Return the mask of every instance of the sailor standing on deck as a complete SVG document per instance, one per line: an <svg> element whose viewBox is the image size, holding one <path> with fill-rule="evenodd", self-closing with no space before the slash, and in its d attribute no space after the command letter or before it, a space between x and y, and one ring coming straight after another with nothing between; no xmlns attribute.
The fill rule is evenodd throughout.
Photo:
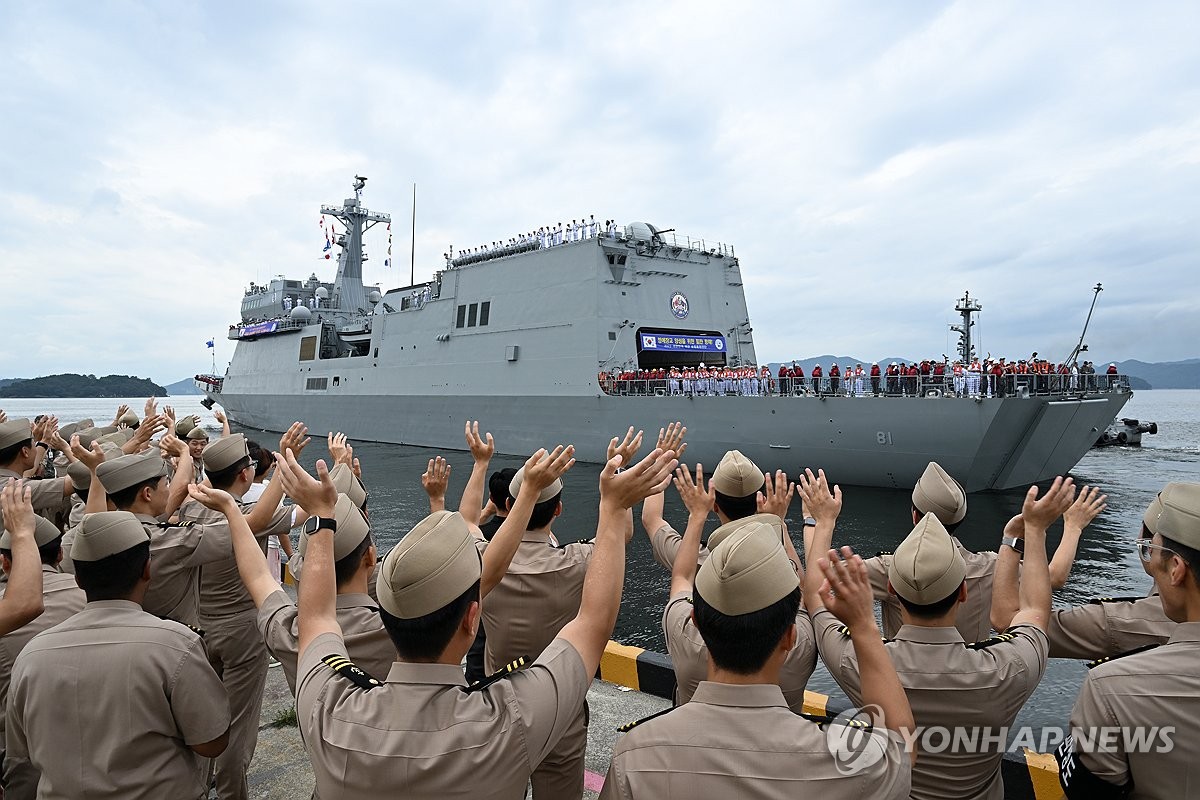
<svg viewBox="0 0 1200 800"><path fill-rule="evenodd" d="M1100 663L1092 663L1070 717L1071 735L1055 754L1060 765L1059 780L1068 798L1136 798L1178 798L1194 796L1200 781L1200 765L1197 761L1200 739L1195 721L1200 712L1200 485L1186 483L1162 499L1153 539L1137 541L1138 554L1153 578L1167 616L1178 624L1167 643ZM1131 746L1132 735L1142 734L1150 746ZM1116 737L1104 733L1116 729ZM1169 746L1163 741L1170 731Z"/></svg>

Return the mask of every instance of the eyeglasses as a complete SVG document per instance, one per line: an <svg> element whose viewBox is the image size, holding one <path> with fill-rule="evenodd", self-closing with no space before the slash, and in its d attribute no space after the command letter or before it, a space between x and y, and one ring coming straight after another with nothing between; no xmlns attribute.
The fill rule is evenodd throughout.
<svg viewBox="0 0 1200 800"><path fill-rule="evenodd" d="M248 468L255 470L256 470L258 463L258 461L254 460L250 460L249 465L248 463Z"/></svg>
<svg viewBox="0 0 1200 800"><path fill-rule="evenodd" d="M1152 559L1152 552L1155 548L1178 556L1177 552L1164 546L1153 544L1149 539L1137 539L1134 543L1140 558L1144 562L1149 563Z"/></svg>

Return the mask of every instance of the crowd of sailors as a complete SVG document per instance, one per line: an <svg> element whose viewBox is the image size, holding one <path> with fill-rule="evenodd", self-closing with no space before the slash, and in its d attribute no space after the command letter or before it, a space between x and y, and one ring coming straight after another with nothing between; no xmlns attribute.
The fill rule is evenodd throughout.
<svg viewBox="0 0 1200 800"><path fill-rule="evenodd" d="M823 797L937 800L1004 797L1001 763L1008 730L1045 675L1048 658L1092 659L1056 757L1067 798L1186 798L1200 785L1194 721L1200 712L1200 483L1169 483L1153 500L1127 541L1154 587L1123 586L1130 596L1052 609L1052 591L1067 583L1083 531L1107 507L1102 492L1063 478L1029 491L990 549L972 552L955 535L973 524L962 484L932 461L895 512L895 552L861 557L838 522L848 497L819 470L768 473L734 448L709 472L685 461L688 430L676 421L646 439L632 428L612 438L599 478L599 518L566 509L574 446L537 449L519 469L491 469L498 443L478 422L465 422L464 445L474 463L453 511L447 461L434 456L420 479L430 510L380 559L369 484L392 485L396 475L372 476L343 434L323 436L328 455L308 469L298 459L312 440L300 421L268 446L233 431L219 411L220 436L150 400L141 417L123 406L110 424L0 418L0 561L7 583L0 605L0 696L7 695L2 782L5 800L96 797L243 800L256 741L269 652L283 666L319 798L428 797L516 798L532 783L534 800L572 800L583 796L588 692L617 621L636 507L653 556L671 575L662 625L676 678L675 708L625 727L612 753L601 798ZM863 715L837 718L804 715L805 686L820 661ZM282 590L265 557L265 538L300 530L289 569L299 582L297 603ZM686 512L668 522L663 499L672 483ZM949 748L922 733L931 730L970 746ZM1051 556L1046 531L1061 520ZM748 387L773 381L757 369Z"/></svg>
<svg viewBox="0 0 1200 800"><path fill-rule="evenodd" d="M1024 393L1040 395L1103 391L1127 386L1126 377L1119 374L1115 363L1110 363L1104 373L1097 373L1092 362L1052 364L1035 356L1010 362L1003 358L970 361L928 360L909 362L892 362L883 368L878 364L830 364L826 372L821 364L815 364L807 376L799 363L782 364L774 375L767 365L700 365L683 367L627 368L598 373L599 384L605 393L625 395L716 396L834 396L969 397L973 398L1013 396Z"/></svg>
<svg viewBox="0 0 1200 800"><path fill-rule="evenodd" d="M504 255L508 255L535 249L543 249L564 244L596 238L602 234L610 238L616 238L620 229L615 220L605 220L602 226L592 214L565 224L561 222L521 233L503 240L498 240L456 252L453 245L443 254L447 267L460 266Z"/></svg>

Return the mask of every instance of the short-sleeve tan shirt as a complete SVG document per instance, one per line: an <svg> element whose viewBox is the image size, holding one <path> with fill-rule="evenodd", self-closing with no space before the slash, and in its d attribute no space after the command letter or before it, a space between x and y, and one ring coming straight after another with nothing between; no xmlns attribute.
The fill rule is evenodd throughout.
<svg viewBox="0 0 1200 800"><path fill-rule="evenodd" d="M701 682L707 679L708 649L692 619L691 593L677 593L671 597L664 611L662 623L668 651L674 668L677 684L675 701L678 705L688 702ZM803 712L805 687L815 668L817 655L812 622L803 608L796 616L797 643L786 657L780 674L780 687L789 708L798 713Z"/></svg>
<svg viewBox="0 0 1200 800"><path fill-rule="evenodd" d="M68 501L65 491L65 478L29 479L24 479L20 473L8 469L0 468L0 486L7 484L9 477L24 482L31 490L31 503L35 512L39 515L52 520L66 505Z"/></svg>
<svg viewBox="0 0 1200 800"><path fill-rule="evenodd" d="M393 644L383 625L377 604L366 594L338 594L336 600L336 616L343 633L344 643L350 659L371 677L382 680L398 657ZM297 607L282 589L268 596L258 611L257 624L271 654L280 662L290 689L295 695L299 636Z"/></svg>
<svg viewBox="0 0 1200 800"><path fill-rule="evenodd" d="M574 648L562 638L552 642L533 665L479 691L467 692L463 672L459 665L394 663L383 685L365 691L322 662L323 656L348 656L340 637L329 633L318 636L300 657L297 708L302 735L314 769L317 797L350 800L403 797L409 800L476 800L521 798L533 770L580 715L591 680Z"/></svg>
<svg viewBox="0 0 1200 800"><path fill-rule="evenodd" d="M189 523L177 526L163 527L155 517L138 514L138 518L142 523L150 539L151 559L151 581L142 605L146 612L193 626L199 626L199 614L201 567L229 557L233 550L229 527L225 518L205 524Z"/></svg>
<svg viewBox="0 0 1200 800"><path fill-rule="evenodd" d="M1013 639L977 649L969 648L955 627L933 628L905 625L885 645L907 694L917 727L972 728L991 732L997 742L993 747L964 748L962 753L946 747L939 752L921 750L912 774L912 797L921 800L958 800L964 797L1001 800L1004 791L999 769L1006 744L999 730L1010 727L1046 670L1048 644L1045 633L1033 625L1019 625L1010 629ZM823 608L812 617L822 661L853 703L862 704L858 664L851 641L834 615ZM935 746L941 740L929 738Z"/></svg>
<svg viewBox="0 0 1200 800"><path fill-rule="evenodd" d="M1145 598L1099 599L1080 606L1052 611L1047 632L1050 644L1049 655L1055 657L1093 660L1121 654L1151 644L1163 644L1171 637L1176 625L1163 612L1161 599L1156 593Z"/></svg>
<svg viewBox="0 0 1200 800"><path fill-rule="evenodd" d="M602 799L641 800L729 800L746 797L785 800L814 797L824 800L898 800L909 796L911 767L900 735L880 728L873 731L865 745L876 752L875 761L855 775L842 775L828 747L826 735L818 725L794 714L788 707L778 685L732 685L701 681L691 701L662 716L641 723L618 740L601 795Z"/></svg>
<svg viewBox="0 0 1200 800"><path fill-rule="evenodd" d="M669 523L665 523L651 535L651 546L655 560L669 572L673 570L674 560L682 541L682 536ZM697 563L697 568L705 562L709 555L709 549L701 543Z"/></svg>
<svg viewBox="0 0 1200 800"><path fill-rule="evenodd" d="M161 800L165 798L201 798L207 794L204 764L188 746L214 741L228 730L230 718L225 692L206 657L201 637L177 622L161 620L128 601L89 602L84 609L58 625L35 636L18 657L12 675L7 721L7 750L16 758L27 758L41 773L39 800L74 800L85 797L118 797L133 800Z"/></svg>
<svg viewBox="0 0 1200 800"><path fill-rule="evenodd" d="M959 605L955 625L966 642L978 642L989 638L992 631L990 616L995 569L998 555L995 551L973 552L953 538L966 564L965 582L967 590L967 600ZM891 555L879 555L865 560L875 599L881 602L883 635L887 638L894 638L903 624L902 607L898 599L887 590Z"/></svg>
<svg viewBox="0 0 1200 800"><path fill-rule="evenodd" d="M1132 800L1155 798L1178 800L1197 796L1200 789L1200 729L1195 723L1200 716L1200 622L1178 623L1167 644L1142 652L1118 658L1091 669L1085 679L1070 718L1076 760L1097 778L1118 786L1133 782ZM1120 730L1137 731L1150 742L1149 748L1128 747ZM1062 765L1062 774L1078 780L1069 764ZM1164 746L1165 729L1171 728L1169 749ZM1119 735L1103 734L1104 729L1117 731Z"/></svg>
<svg viewBox="0 0 1200 800"><path fill-rule="evenodd" d="M582 597L583 582L594 547L591 542L579 542L556 547L549 542L545 531L525 532L504 578L488 595L482 605L487 638L484 669L490 673L509 662L522 657L534 659L557 637L560 630L577 615Z"/></svg>

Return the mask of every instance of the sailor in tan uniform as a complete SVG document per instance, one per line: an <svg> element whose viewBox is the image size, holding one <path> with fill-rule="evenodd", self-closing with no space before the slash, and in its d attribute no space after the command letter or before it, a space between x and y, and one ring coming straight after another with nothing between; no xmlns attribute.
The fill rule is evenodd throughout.
<svg viewBox="0 0 1200 800"><path fill-rule="evenodd" d="M383 626L378 607L366 592L368 581L376 566L376 550L368 521L356 505L345 494L339 494L334 515L337 525L334 537L334 566L337 592L336 611L350 658L373 678L386 676L397 656L394 646ZM208 507L221 512L229 519L240 576L258 609L257 626L272 656L280 662L290 689L295 695L298 652L298 621L297 606L273 578L259 545L232 497L225 493L203 487L193 487L192 495ZM299 551L305 554L309 536L308 527L316 528L318 520L311 516L300 539Z"/></svg>
<svg viewBox="0 0 1200 800"><path fill-rule="evenodd" d="M1175 490L1163 496L1153 538L1136 540L1140 559L1147 564L1167 616L1177 624L1167 643L1092 663L1070 717L1071 735L1055 754L1060 764L1060 781L1068 798L1107 800L1111 798L1168 798L1172 800L1196 796L1200 781L1200 729L1195 725L1200 712L1200 484L1176 484ZM1134 736L1140 736L1143 746L1136 746Z"/></svg>
<svg viewBox="0 0 1200 800"><path fill-rule="evenodd" d="M185 438L191 458L194 483L199 483L204 479L205 471L204 453L209 442L209 437L206 431L196 424L189 428Z"/></svg>
<svg viewBox="0 0 1200 800"><path fill-rule="evenodd" d="M1049 657L1093 660L1114 656L1150 645L1167 643L1176 625L1164 612L1162 602L1156 590L1152 588L1148 595L1138 596L1096 598L1083 605L1052 611L1047 632L1050 644ZM993 599L993 623L1002 629L1016 608L1016 580L1000 582L998 575ZM1177 491L1196 484L1170 483L1151 501L1144 514L1139 537L1149 540L1156 534L1162 499ZM1018 540L1021 535L1020 518L1014 518L1006 528L1006 534ZM1142 566L1150 575L1149 565L1143 561Z"/></svg>
<svg viewBox="0 0 1200 800"><path fill-rule="evenodd" d="M350 799L398 796L413 798L469 797L474 799L522 797L532 771L582 711L585 696L615 622L623 584L626 531L633 522L628 508L662 485L676 463L671 453L655 453L618 475L619 457L609 461L601 475L601 504L595 551L578 614L530 667L503 672L468 690L459 664L474 639L482 592L501 578L538 496L573 463L570 450L540 451L526 463L524 485L508 518L481 558L471 529L457 512L440 511L424 519L385 556L378 585L382 619L396 647L399 658L383 681L369 679L350 662L335 612L332 528L335 492L319 461L317 483L286 453L276 479L287 482L288 493L321 519L309 539L305 575L300 585L300 651L297 708L301 731L314 768L317 797Z"/></svg>
<svg viewBox="0 0 1200 800"><path fill-rule="evenodd" d="M37 795L40 800L73 800L84 797L159 800L163 798L199 799L207 794L201 757L214 757L226 747L230 717L221 685L207 661L201 637L183 625L145 613L139 603L149 584L149 541L143 526L131 513L118 511L90 514L85 518L74 546L76 578L89 600L82 611L34 637L22 650L13 669L7 713L7 751L12 758L27 760L42 774Z"/></svg>
<svg viewBox="0 0 1200 800"><path fill-rule="evenodd" d="M743 797L787 799L819 795L824 800L909 797L911 767L898 730L913 725L907 702L883 647L874 618L874 605L860 559L852 556L846 564L825 562L838 598L832 601L864 653L863 698L882 709L887 727L861 731L860 752L831 754L824 719L802 717L789 709L778 684L782 665L793 645L795 616L802 602L798 578L773 527L751 522L718 543L696 577L693 615L709 650L708 680L701 682L690 702L635 724L616 744L601 798L707 800ZM859 769L846 771L849 754Z"/></svg>
<svg viewBox="0 0 1200 800"><path fill-rule="evenodd" d="M257 610L240 577L231 549L224 558L205 564L201 571L200 602L200 627L204 629L206 650L226 689L233 718L228 749L215 761L217 794L220 800L242 800L249 794L245 776L254 753L269 658L257 625ZM209 444L204 452L206 476L213 488L228 491L237 502L253 482L254 472L244 435L234 434ZM293 514L302 515L300 510L281 505L284 489L273 480L253 508L239 503L242 510L266 522L251 524L265 557L266 537L272 534L286 535L292 526ZM226 523L225 515L190 501L179 510L182 520L199 524ZM294 425L280 440L281 448L293 447L304 440L303 426Z"/></svg>
<svg viewBox="0 0 1200 800"><path fill-rule="evenodd" d="M1003 729L1009 728L1045 672L1048 645L1045 633L1051 594L1045 548L1045 530L1074 500L1073 482L1059 478L1040 500L1035 486L1027 496L1022 511L1026 524L1025 564L1021 588L1021 609L1007 632L994 639L968 644L954 624L959 606L965 601L967 568L960 548L933 512L924 516L890 559L888 586L900 599L905 624L886 645L908 697L918 727L945 731L948 736L963 728L979 741L975 746L949 747L938 734L916 740L920 755L913 769L912 796L918 800L977 798L1000 800L1005 795L1000 770L1005 745ZM852 702L862 702L856 647L816 596L810 606L822 660Z"/></svg>
<svg viewBox="0 0 1200 800"><path fill-rule="evenodd" d="M82 609L86 601L83 591L79 589L73 576L61 572L56 568L61 556L62 533L54 524L42 517L35 517L34 537L41 561L42 598L44 610L37 618L20 628L0 638L0 709L6 705L10 679L15 659L33 636L62 622ZM36 797L38 774L28 763L4 756L3 733L3 722L0 716L0 761L3 765L4 775L0 781L6 800L20 800ZM12 537L7 528L0 537L0 565L6 575L12 570Z"/></svg>
<svg viewBox="0 0 1200 800"><path fill-rule="evenodd" d="M693 589L701 532L708 515L717 506L716 493L735 497L764 490L764 512L730 521L717 528L709 538L709 547L714 548L728 536L748 525L765 524L772 530L798 574L801 561L793 546L784 521L793 488L781 471L771 480L738 451L730 451L720 462L706 491L704 487L702 469L698 464L695 478L686 470L679 470L674 482L689 512L689 519L672 574L669 599L662 618L663 631L676 678L676 704L687 703L708 672L708 649L692 618ZM803 712L805 687L815 668L816 650L812 624L806 612L800 607L795 616L795 640L782 665L779 684L789 707L798 713Z"/></svg>
<svg viewBox="0 0 1200 800"><path fill-rule="evenodd" d="M167 521L179 503L170 499L185 491L191 474L190 459L184 446L178 446L179 466L173 478L168 482L166 461L156 452L140 455L127 455L108 460L97 466L96 472L112 509L132 512L145 529L150 540L151 558L151 581L141 605L146 612L194 627L200 627L199 611L201 567L231 556L232 548L228 526L223 519L205 524L190 522L171 523Z"/></svg>
<svg viewBox="0 0 1200 800"><path fill-rule="evenodd" d="M21 480L30 469L51 450L47 443L33 441L33 427L28 419L12 419L0 424L0 485L10 478ZM32 503L35 512L47 518L53 518L62 510L73 490L73 485L69 477L30 480L28 484L32 491Z"/></svg>

